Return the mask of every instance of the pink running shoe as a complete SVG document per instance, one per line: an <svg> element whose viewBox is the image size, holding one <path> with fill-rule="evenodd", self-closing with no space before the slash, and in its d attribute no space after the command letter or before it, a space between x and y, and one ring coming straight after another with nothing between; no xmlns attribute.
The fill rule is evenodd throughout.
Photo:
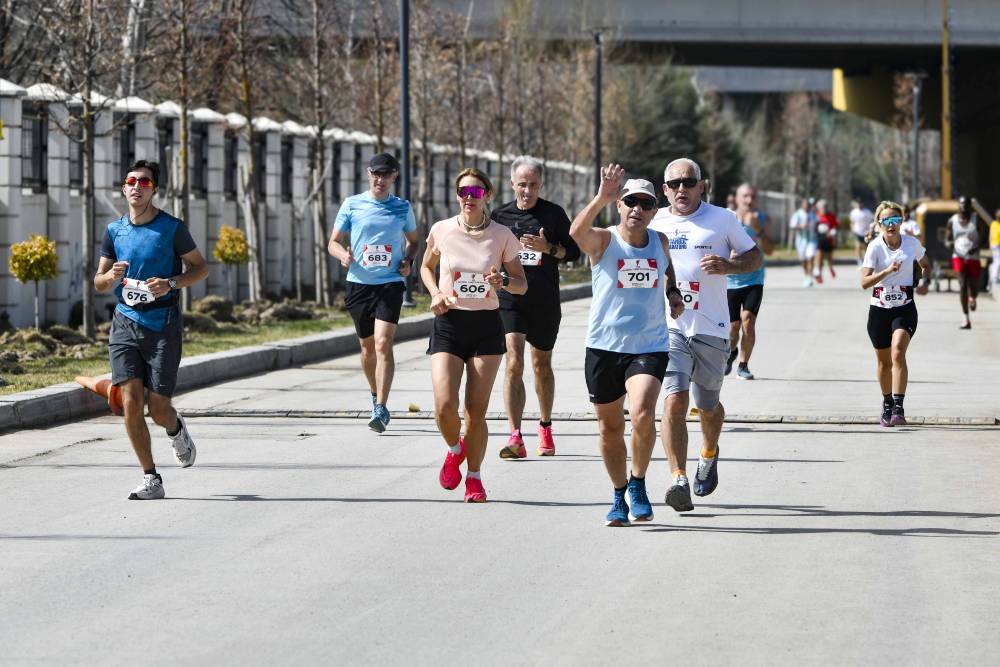
<svg viewBox="0 0 1000 667"><path fill-rule="evenodd" d="M485 490L480 479L474 478L466 478L466 487L464 499L465 503L485 503L487 499Z"/></svg>
<svg viewBox="0 0 1000 667"><path fill-rule="evenodd" d="M526 449L523 439L519 430L510 433L507 445L500 451L499 455L501 459L521 459L526 458Z"/></svg>
<svg viewBox="0 0 1000 667"><path fill-rule="evenodd" d="M462 479L462 474L459 466L466 460L466 448L464 443L464 439L460 437L459 444L461 451L458 455L454 454L449 450L447 454L439 475L439 482L444 489L451 490L456 489Z"/></svg>
<svg viewBox="0 0 1000 667"><path fill-rule="evenodd" d="M539 444L537 450L537 454L540 456L555 456L555 446L552 434L552 427L539 424L538 428Z"/></svg>

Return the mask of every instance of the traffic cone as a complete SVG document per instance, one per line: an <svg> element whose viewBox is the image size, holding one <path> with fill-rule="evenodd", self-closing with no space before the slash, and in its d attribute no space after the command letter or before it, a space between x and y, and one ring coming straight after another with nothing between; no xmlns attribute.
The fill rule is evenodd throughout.
<svg viewBox="0 0 1000 667"><path fill-rule="evenodd" d="M85 376L76 376L75 381L82 386L107 399L110 408L113 414L120 416L124 415L124 410L120 388L112 383L110 379L105 378L101 379Z"/></svg>

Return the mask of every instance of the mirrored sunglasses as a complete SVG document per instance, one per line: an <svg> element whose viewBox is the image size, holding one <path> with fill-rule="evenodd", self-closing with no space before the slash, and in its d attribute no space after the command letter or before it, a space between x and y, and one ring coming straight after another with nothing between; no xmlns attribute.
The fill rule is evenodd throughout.
<svg viewBox="0 0 1000 667"><path fill-rule="evenodd" d="M124 186L134 187L137 183L142 188L154 188L154 183L151 177L127 177L124 181Z"/></svg>
<svg viewBox="0 0 1000 667"><path fill-rule="evenodd" d="M463 199L467 198L478 199L482 199L486 193L485 187L479 186L462 186L457 189L458 197Z"/></svg>
<svg viewBox="0 0 1000 667"><path fill-rule="evenodd" d="M898 216L894 216L892 217L884 218L879 221L879 224L884 227L887 227L891 225L900 225L902 222L902 217Z"/></svg>
<svg viewBox="0 0 1000 667"><path fill-rule="evenodd" d="M698 183L698 178L688 177L690 178L672 179L665 182L666 186L671 190L677 190L682 185L687 189L693 189Z"/></svg>

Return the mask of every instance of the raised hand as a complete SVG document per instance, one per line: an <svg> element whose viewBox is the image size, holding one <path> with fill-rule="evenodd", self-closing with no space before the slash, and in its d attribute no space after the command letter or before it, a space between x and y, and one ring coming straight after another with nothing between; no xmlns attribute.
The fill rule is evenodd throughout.
<svg viewBox="0 0 1000 667"><path fill-rule="evenodd" d="M601 181L597 196L605 205L613 202L617 200L622 181L624 177L624 170L618 163L611 163L606 167L601 169Z"/></svg>
<svg viewBox="0 0 1000 667"><path fill-rule="evenodd" d="M551 249L552 245L545 237L544 229L541 228L538 236L527 234L522 235L521 240L522 247L529 250L540 251L547 254Z"/></svg>

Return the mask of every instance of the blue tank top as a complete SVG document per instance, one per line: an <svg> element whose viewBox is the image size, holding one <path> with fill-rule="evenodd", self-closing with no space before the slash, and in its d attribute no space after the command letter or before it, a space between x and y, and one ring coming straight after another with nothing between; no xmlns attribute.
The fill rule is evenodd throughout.
<svg viewBox="0 0 1000 667"><path fill-rule="evenodd" d="M649 229L646 246L639 248L628 245L621 237L616 228L612 228L610 242L599 262L592 267L592 299L586 344L590 348L626 354L666 352L668 348L668 334L665 305L665 288L667 261L660 238L655 231Z"/></svg>

